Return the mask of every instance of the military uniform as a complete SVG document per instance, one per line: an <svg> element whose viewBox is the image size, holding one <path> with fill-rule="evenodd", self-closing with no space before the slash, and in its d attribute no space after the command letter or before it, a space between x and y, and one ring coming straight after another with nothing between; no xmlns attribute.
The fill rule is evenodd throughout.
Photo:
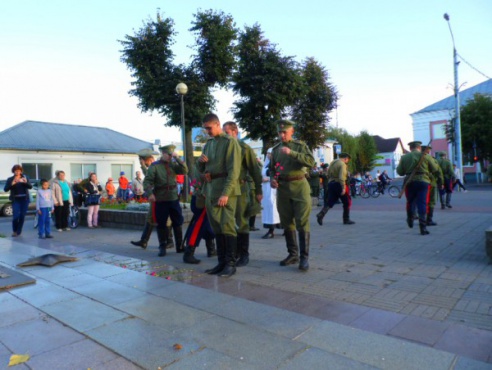
<svg viewBox="0 0 492 370"><path fill-rule="evenodd" d="M343 224L355 224L350 218L350 214L351 200L348 179L348 170L347 165L343 160L343 158L351 158L349 154L345 153L341 153L339 159L332 161L328 168L327 177L328 187L324 199L324 207L317 215L317 220L320 225L322 225L322 221L327 212L335 205L339 199L343 205ZM344 191L342 196L343 189Z"/></svg>
<svg viewBox="0 0 492 370"><path fill-rule="evenodd" d="M439 194L438 189L439 185L443 184L443 176L442 171L439 166L439 173L435 174L436 173L430 173L429 176L431 181L429 189L427 207L427 213L426 222L427 226L434 226L438 224L433 221L434 210L436 202L437 196ZM429 154L429 159L436 165L438 166L438 163L436 159ZM422 152L424 152L428 149L432 149L432 146L422 146Z"/></svg>
<svg viewBox="0 0 492 370"><path fill-rule="evenodd" d="M203 153L208 159L207 163L198 161L197 168L204 177L205 182L203 188L205 196L205 205L210 223L216 236L216 240L218 260L218 265L212 269L205 271L210 274L218 274L222 276L229 276L235 273L235 252L237 241L237 235L235 217L237 199L241 192L239 182L241 167L241 148L237 140L222 133L216 136L209 139L203 149ZM218 206L218 200L223 195L228 197L228 202L224 207Z"/></svg>
<svg viewBox="0 0 492 370"><path fill-rule="evenodd" d="M309 175L308 181L310 186L311 192L311 196L317 198L319 197L320 187L320 173L316 168L312 168L309 172L308 177Z"/></svg>
<svg viewBox="0 0 492 370"><path fill-rule="evenodd" d="M430 174L432 173L438 176L439 172L439 167L431 160L429 156L422 153L418 150L421 146L421 142L412 142L408 144L412 151L402 156L399 164L397 168L397 173L401 176L409 176L416 169L413 179L407 180L405 191L407 202L406 206L407 216L407 224L411 229L413 226L413 208L415 203L418 210L420 234L424 235L429 234L426 227L426 215L427 197L431 181ZM419 164L421 165L417 168Z"/></svg>
<svg viewBox="0 0 492 370"><path fill-rule="evenodd" d="M169 155L169 160L166 160L163 155L159 161L152 163L147 172L144 182L144 188L147 194L153 194L156 201L151 203L153 218L157 223L157 229L159 244L159 256L165 256L168 237L167 218L171 218L177 252L181 252L183 219L181 207L179 203L176 182L176 174L186 174L188 170L186 163L179 159L173 160L171 157L175 147L174 145L159 147L163 154Z"/></svg>
<svg viewBox="0 0 492 370"><path fill-rule="evenodd" d="M306 271L309 267L308 263L310 236L310 229L309 218L311 211L311 204L310 187L306 178L306 168L312 168L315 163L312 153L304 142L296 140L291 140L287 142L281 142L272 148L272 155L269 167L271 181L275 180L278 184L277 193L277 207L281 223L284 229L288 255L279 265L285 266L299 262L299 269ZM279 132L286 130L294 126L292 121L282 120L277 123ZM280 152L286 147L291 150L289 155ZM299 235L299 248L297 244L296 228ZM300 250L300 261L298 249Z"/></svg>
<svg viewBox="0 0 492 370"><path fill-rule="evenodd" d="M249 264L249 234L250 228L249 224L250 210L257 202L255 198L251 199L250 178L254 186L257 194L262 194L262 190L261 186L262 180L261 172L257 162L255 154L249 145L239 140L239 144L241 148L241 163L239 179L241 195L238 197L235 215L237 227L237 259L236 266L241 267Z"/></svg>
<svg viewBox="0 0 492 370"><path fill-rule="evenodd" d="M444 184L444 188L439 191L440 197L441 209L452 208L450 203L453 190L453 185L455 176L453 168L451 162L445 157L447 156L446 152L439 152L439 158L438 163L442 171L444 179L443 186ZM445 200L443 199L445 194Z"/></svg>

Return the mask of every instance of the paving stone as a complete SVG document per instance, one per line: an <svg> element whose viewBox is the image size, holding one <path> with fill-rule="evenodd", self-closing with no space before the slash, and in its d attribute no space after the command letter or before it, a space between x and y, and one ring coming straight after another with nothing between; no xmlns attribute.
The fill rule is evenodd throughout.
<svg viewBox="0 0 492 370"><path fill-rule="evenodd" d="M36 284L34 285L22 287L22 289L16 289L11 291L11 294L27 302L37 308L54 303L64 301L71 300L80 296L73 292L48 282L38 280Z"/></svg>
<svg viewBox="0 0 492 370"><path fill-rule="evenodd" d="M438 341L449 326L449 324L423 318L411 316L409 316L404 319L388 332L390 335L429 345L433 345Z"/></svg>
<svg viewBox="0 0 492 370"><path fill-rule="evenodd" d="M101 279L99 282L88 284L81 286L73 287L72 290L80 294L98 301L105 304L112 305L116 305L123 302L137 299L145 295L145 292L125 286L109 281Z"/></svg>
<svg viewBox="0 0 492 370"><path fill-rule="evenodd" d="M3 292L5 293L0 294L0 327L6 327L10 325L24 321L28 321L34 319L41 318L42 314L36 309L30 305L24 302L18 298L7 292Z"/></svg>

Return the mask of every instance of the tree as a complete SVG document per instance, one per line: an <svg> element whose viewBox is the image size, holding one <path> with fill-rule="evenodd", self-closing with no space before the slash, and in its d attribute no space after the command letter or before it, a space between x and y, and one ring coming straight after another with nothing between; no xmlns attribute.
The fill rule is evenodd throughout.
<svg viewBox="0 0 492 370"><path fill-rule="evenodd" d="M123 45L121 61L125 63L132 73L133 79L132 83L133 89L129 91L130 95L135 96L139 99L138 107L145 112L156 111L168 119L165 125L181 127L181 113L180 98L175 91L176 84L183 81L188 87L188 93L184 96L185 102L185 132L186 140L185 147L187 162L190 169L194 162L191 135L192 127L200 126L202 117L216 106L211 90L215 86L224 86L227 82L234 67L234 48L233 44L237 34L232 17L221 12L216 12L209 10L194 14L195 19L190 30L195 33L196 41L195 49L197 53L188 66L182 64L176 65L171 47L175 42L174 20L167 18L163 18L158 12L155 21L150 19L132 36L126 34L125 39L119 42Z"/></svg>
<svg viewBox="0 0 492 370"><path fill-rule="evenodd" d="M239 99L234 102L233 114L240 127L248 132L248 136L254 140L263 139L263 155L277 138L277 129L274 122L285 117L287 112L287 108L295 102L301 90L301 78L298 73L296 63L292 57L282 56L274 44L271 44L269 40L265 39L258 24L251 27L245 27L244 31L240 33L238 43L238 61L237 68L232 77L232 89Z"/></svg>
<svg viewBox="0 0 492 370"><path fill-rule="evenodd" d="M461 122L462 144L463 153L468 153L472 158L475 154L475 148L483 169L484 167L484 159L488 159L492 157L492 98L481 94L475 94L473 99L469 100L461 109Z"/></svg>
<svg viewBox="0 0 492 370"><path fill-rule="evenodd" d="M358 172L364 173L370 171L374 168L377 157L378 152L376 144L373 137L366 132L368 131L361 131L356 138L357 150L357 154L354 161L356 170Z"/></svg>
<svg viewBox="0 0 492 370"><path fill-rule="evenodd" d="M337 94L334 87L329 83L327 70L313 58L308 58L303 64L300 74L302 78L302 90L292 109L292 118L296 123L296 137L305 142L311 150L323 145L328 137L326 128L329 123L328 113L336 106Z"/></svg>
<svg viewBox="0 0 492 370"><path fill-rule="evenodd" d="M327 132L328 137L335 139L342 147L342 151L349 154L352 159L348 164L349 172L355 173L356 169L356 163L355 159L357 158L358 151L357 146L357 142L356 138L349 134L346 130L338 128L334 128L330 127Z"/></svg>

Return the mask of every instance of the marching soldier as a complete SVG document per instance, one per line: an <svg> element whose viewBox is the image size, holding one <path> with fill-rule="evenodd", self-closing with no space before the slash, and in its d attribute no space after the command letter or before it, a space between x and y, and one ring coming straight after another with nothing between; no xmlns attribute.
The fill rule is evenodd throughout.
<svg viewBox="0 0 492 370"><path fill-rule="evenodd" d="M438 176L439 172L439 167L425 153L421 153L421 141L415 141L408 144L412 152L403 155L397 168L397 173L401 176L406 176L405 183L405 193L407 201L406 205L407 217L407 223L410 228L413 228L413 204L415 204L418 210L419 222L419 226L421 235L427 235L429 233L426 227L426 205L429 186L431 182L430 177L430 172Z"/></svg>
<svg viewBox="0 0 492 370"><path fill-rule="evenodd" d="M288 256L280 262L281 267L299 262L299 269L306 272L309 268L308 260L309 256L310 230L309 218L311 211L310 187L306 178L305 167L312 168L315 163L312 153L304 142L292 139L294 132L294 122L287 120L281 120L276 123L281 142L272 148L272 155L269 167L270 171L271 187L277 189L277 207L285 234ZM296 228L299 236L299 247L297 243ZM298 250L300 250L300 260Z"/></svg>
<svg viewBox="0 0 492 370"><path fill-rule="evenodd" d="M434 208L436 203L437 195L439 194L438 190L438 186L442 186L443 182L443 176L442 171L439 166L439 173L438 175L431 173L429 175L431 181L429 189L428 201L427 214L426 222L427 226L436 226L437 224L433 219L434 212ZM438 165L437 161L430 153L432 148L430 145L421 147L422 153L428 155L430 160L435 164Z"/></svg>
<svg viewBox="0 0 492 370"><path fill-rule="evenodd" d="M235 215L237 199L240 194L239 177L241 169L241 148L237 140L223 133L218 116L210 112L203 118L203 127L207 132L210 138L204 146L202 155L198 158L197 167L205 181L203 189L205 196L205 205L208 217L216 238L218 265L211 269L204 271L209 274L216 274L227 277L231 276L236 272L235 261L235 253L237 241L237 234L235 220Z"/></svg>
<svg viewBox="0 0 492 370"><path fill-rule="evenodd" d="M324 197L325 200L323 209L317 214L317 221L319 225L323 225L323 219L326 214L336 203L340 199L343 205L343 224L348 225L356 223L350 219L350 214L351 200L348 181L348 172L347 165L351 158L351 156L347 153L341 153L338 159L331 162L328 168L327 179L328 177L328 186L327 193Z"/></svg>
<svg viewBox="0 0 492 370"><path fill-rule="evenodd" d="M439 153L440 160L439 158L438 162L440 167L442 171L444 179L443 185L445 186L440 191L440 197L441 209L452 208L450 203L453 190L453 186L455 177L454 171L451 162L447 158L447 153L443 151ZM445 200L444 199L444 194L446 195Z"/></svg>
<svg viewBox="0 0 492 370"><path fill-rule="evenodd" d="M256 192L256 196L254 202L260 203L263 197L261 184L262 180L261 172L254 152L251 147L242 141L238 140L241 150L241 163L239 179L241 194L238 198L235 215L237 227L237 258L236 267L246 266L249 262L249 236L250 228L249 223L251 203L250 198L251 189L248 180L249 177L253 180ZM223 129L226 134L236 139L238 138L238 128L235 122L230 121L223 124Z"/></svg>
<svg viewBox="0 0 492 370"><path fill-rule="evenodd" d="M311 196L317 199L319 198L320 186L320 173L316 165L312 168L311 168L308 175L309 175L308 181L310 186L311 192Z"/></svg>
<svg viewBox="0 0 492 370"><path fill-rule="evenodd" d="M159 245L159 257L165 256L168 237L168 229L166 223L169 216L171 218L172 226L174 233L176 251L181 253L182 237L182 225L184 221L181 208L178 197L176 181L176 174L186 174L188 171L187 165L178 156L174 151L175 145L167 145L159 148L161 151L161 159L150 166L144 180L144 188L147 194L150 194L148 199L151 204L154 219L157 224L157 230Z"/></svg>

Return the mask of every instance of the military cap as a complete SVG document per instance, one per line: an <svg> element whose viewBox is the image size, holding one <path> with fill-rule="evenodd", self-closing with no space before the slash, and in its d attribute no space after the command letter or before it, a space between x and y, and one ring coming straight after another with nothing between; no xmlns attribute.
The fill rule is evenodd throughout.
<svg viewBox="0 0 492 370"><path fill-rule="evenodd" d="M325 169L328 168L329 165L327 163L323 163L322 165L321 163L321 168Z"/></svg>
<svg viewBox="0 0 492 370"><path fill-rule="evenodd" d="M140 158L141 157L145 158L150 157L154 155L158 155L160 153L158 153L153 150L149 148L148 148L138 151L137 154Z"/></svg>
<svg viewBox="0 0 492 370"><path fill-rule="evenodd" d="M278 132L284 131L292 127L294 127L295 123L293 121L287 120L278 120L277 123L277 128Z"/></svg>
<svg viewBox="0 0 492 370"><path fill-rule="evenodd" d="M439 156L442 157L446 157L447 155L448 154L444 151L440 151L442 152L439 152Z"/></svg>
<svg viewBox="0 0 492 370"><path fill-rule="evenodd" d="M351 159L351 157L348 153L344 152L343 152L341 153L340 153L339 157L342 158L347 158Z"/></svg>
<svg viewBox="0 0 492 370"><path fill-rule="evenodd" d="M428 146L421 146L421 150L424 151L428 149L432 149L432 146L430 145L426 145Z"/></svg>
<svg viewBox="0 0 492 370"><path fill-rule="evenodd" d="M177 146L170 144L172 145L168 145L159 147L159 148L161 151L162 152L171 155L174 151L176 147Z"/></svg>
<svg viewBox="0 0 492 370"><path fill-rule="evenodd" d="M420 141L413 141L409 143L408 142L408 146L411 148L415 148L418 147L422 145L422 142Z"/></svg>

